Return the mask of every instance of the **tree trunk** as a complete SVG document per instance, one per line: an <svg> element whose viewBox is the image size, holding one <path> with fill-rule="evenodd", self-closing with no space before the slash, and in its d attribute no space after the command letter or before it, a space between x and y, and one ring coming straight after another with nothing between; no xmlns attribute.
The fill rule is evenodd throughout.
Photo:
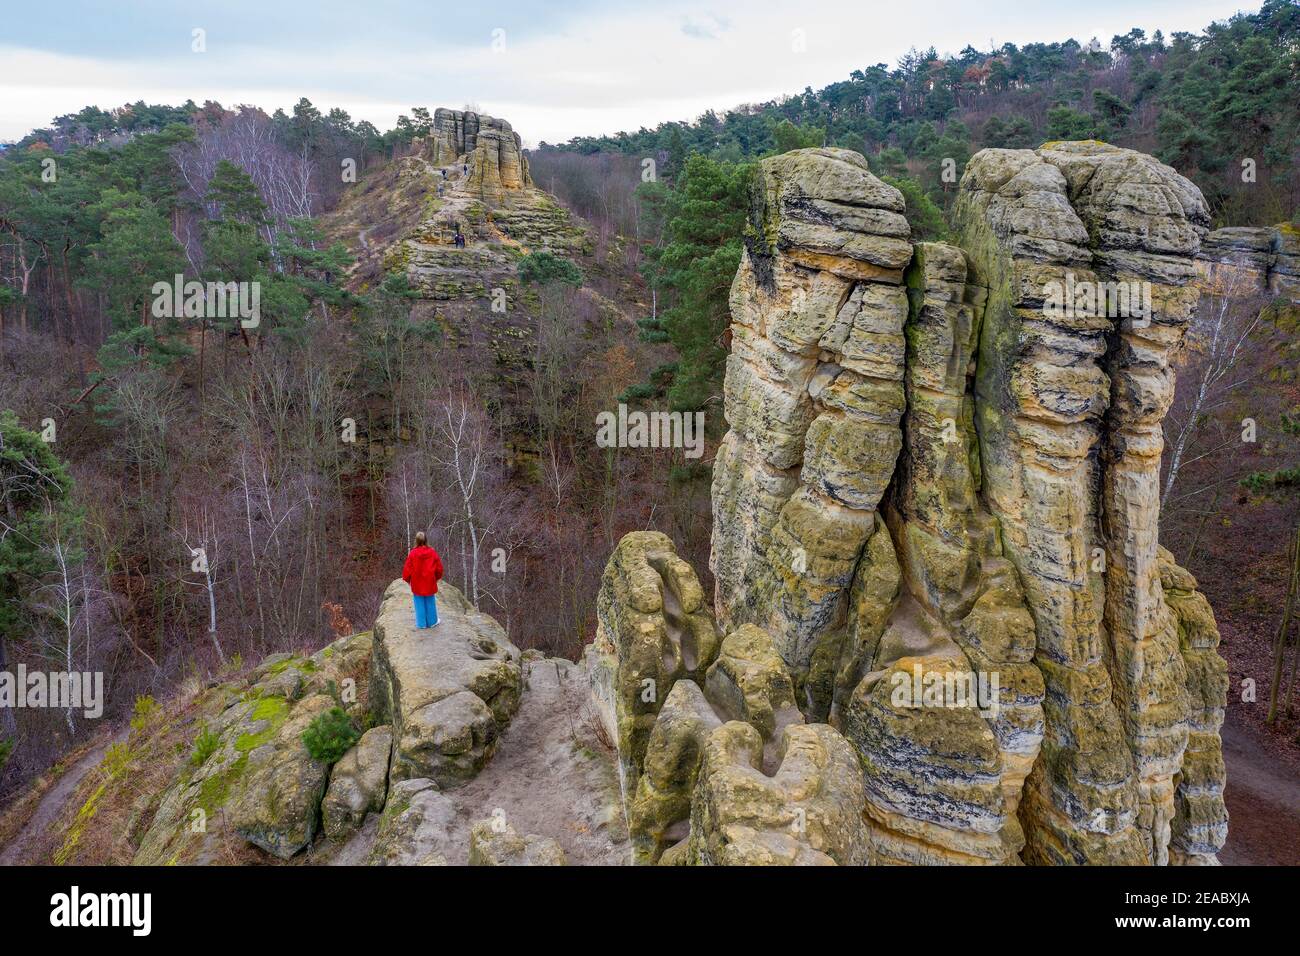
<svg viewBox="0 0 1300 956"><path fill-rule="evenodd" d="M1275 723L1279 712L1280 688L1282 681L1286 645L1298 592L1300 592L1300 522L1297 523L1289 551L1290 563L1289 583L1282 616L1275 642L1271 680L1269 707L1266 722L1271 725Z"/></svg>
<svg viewBox="0 0 1300 956"><path fill-rule="evenodd" d="M16 722L14 709L10 707L0 707L0 740L16 740L17 734ZM0 634L0 672L8 672L7 643L4 637Z"/></svg>

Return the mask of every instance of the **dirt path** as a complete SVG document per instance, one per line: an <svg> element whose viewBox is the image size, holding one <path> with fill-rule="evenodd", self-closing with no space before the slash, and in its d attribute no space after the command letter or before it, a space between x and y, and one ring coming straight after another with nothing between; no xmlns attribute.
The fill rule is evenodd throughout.
<svg viewBox="0 0 1300 956"><path fill-rule="evenodd" d="M13 840L5 847L0 850L0 866L11 866L30 862L24 856L30 847L48 828L57 817L78 784L89 771L98 766L109 746L123 737L118 735L101 743L70 767L42 797L34 811Z"/></svg>
<svg viewBox="0 0 1300 956"><path fill-rule="evenodd" d="M429 843L453 865L464 865L468 860L471 824L497 815L509 823L519 835L534 834L558 841L570 865L618 865L630 862L630 849L624 825L614 756L599 742L588 709L588 683L584 668L564 660L551 659L524 663L525 690L520 705L491 760L470 783L444 793L448 804L436 822L430 821ZM338 866L364 863L376 836L377 817L371 816L364 828L328 862Z"/></svg>
<svg viewBox="0 0 1300 956"><path fill-rule="evenodd" d="M1249 734L1227 722L1222 728L1223 751L1227 772L1225 799L1230 817L1227 843L1218 856L1224 865L1300 865L1300 782L1269 756Z"/></svg>
<svg viewBox="0 0 1300 956"><path fill-rule="evenodd" d="M630 850L623 825L617 776L612 756L597 743L587 710L588 685L584 669L566 661L553 659L525 664L526 693L492 760L472 782L450 794L458 803L455 835L447 856L451 863L467 862L470 824L500 811L517 832L553 838L564 848L569 864L605 865L627 863Z"/></svg>

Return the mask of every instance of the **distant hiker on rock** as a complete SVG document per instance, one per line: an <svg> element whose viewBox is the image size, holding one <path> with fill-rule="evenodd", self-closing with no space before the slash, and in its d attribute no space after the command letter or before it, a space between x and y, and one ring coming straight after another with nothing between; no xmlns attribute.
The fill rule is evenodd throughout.
<svg viewBox="0 0 1300 956"><path fill-rule="evenodd" d="M444 573L444 567L436 550L429 546L424 531L416 534L415 545L406 558L402 577L411 587L413 594L416 626L419 630L439 625L436 602L437 585Z"/></svg>

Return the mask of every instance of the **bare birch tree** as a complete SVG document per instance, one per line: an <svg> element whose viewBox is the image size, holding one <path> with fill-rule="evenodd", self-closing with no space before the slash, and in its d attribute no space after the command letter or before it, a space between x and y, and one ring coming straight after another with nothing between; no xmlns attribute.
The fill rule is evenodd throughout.
<svg viewBox="0 0 1300 956"><path fill-rule="evenodd" d="M1183 503L1220 484L1241 477L1235 472L1206 485L1184 491L1178 484L1188 466L1240 446L1240 425L1222 420L1222 414L1237 396L1272 367L1268 350L1256 347L1267 331L1263 294L1247 288L1241 272L1229 271L1224 279L1211 284L1193 329L1189 332L1184 366L1179 369L1176 398L1163 422L1165 445L1169 452L1161 494L1162 514L1174 514Z"/></svg>
<svg viewBox="0 0 1300 956"><path fill-rule="evenodd" d="M214 518L203 508L198 519L196 528L192 531L188 524L174 532L187 550L190 560L189 571L199 576L198 586L203 590L208 608L208 634L221 664L225 665L227 661L226 655L218 636L217 591L217 568L220 557L220 538ZM183 578L186 585L195 584L189 574Z"/></svg>
<svg viewBox="0 0 1300 956"><path fill-rule="evenodd" d="M36 606L56 625L54 629L41 635L40 645L42 656L57 662L63 671L70 673L79 669L78 660L79 653L88 663L92 652L91 609L91 590L85 553L66 534L62 522L55 518L51 525L50 538L41 548L53 571L49 579L36 588ZM73 700L69 699L65 701L64 716L69 735L76 736Z"/></svg>
<svg viewBox="0 0 1300 956"><path fill-rule="evenodd" d="M436 434L438 442L433 453L434 460L452 477L460 509L462 541L468 538L468 549L462 544L462 567L467 570L471 603L477 608L480 602L479 575L481 538L483 531L476 509L481 480L488 466L488 429L481 410L470 402L466 392L448 391L435 411L437 418Z"/></svg>

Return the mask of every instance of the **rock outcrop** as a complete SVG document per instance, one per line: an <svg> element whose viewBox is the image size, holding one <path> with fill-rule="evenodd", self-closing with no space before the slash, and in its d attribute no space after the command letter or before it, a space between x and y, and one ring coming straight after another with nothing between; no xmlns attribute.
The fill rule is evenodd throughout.
<svg viewBox="0 0 1300 956"><path fill-rule="evenodd" d="M1188 741L1174 795L1175 807L1168 861L1185 865L1214 865L1227 837L1228 817L1223 796L1226 776L1219 732L1224 720L1228 679L1222 660L1217 653L1220 637L1210 604L1198 590L1194 576L1178 566L1170 552L1160 547L1158 557L1163 595L1176 619L1180 649L1187 669Z"/></svg>
<svg viewBox="0 0 1300 956"><path fill-rule="evenodd" d="M415 778L400 781L391 786L378 829L378 833L367 862L375 866L448 866L447 858L439 849L441 842L436 836L449 828L455 813L454 806L433 781L426 778Z"/></svg>
<svg viewBox="0 0 1300 956"><path fill-rule="evenodd" d="M521 837L510 824L499 818L479 821L472 825L469 856L469 866L563 866L566 862L563 851L554 840L531 834Z"/></svg>
<svg viewBox="0 0 1300 956"><path fill-rule="evenodd" d="M438 595L439 625L432 630L416 630L412 614L410 587L397 580L386 591L374 629L374 652L370 689L372 710L393 729L391 780L426 778L447 790L471 780L491 756L499 736L518 707L521 690L520 653L494 619L475 610L452 585L441 585Z"/></svg>
<svg viewBox="0 0 1300 956"><path fill-rule="evenodd" d="M1172 360L1197 304L1196 257L1209 223L1205 202L1193 184L1148 156L1089 141L1048 144L1038 150L985 150L969 161L957 201L958 244L911 243L901 194L872 175L860 155L841 149L798 150L760 164L741 265L731 291L732 339L724 390L727 431L714 462L712 558L720 649L686 669L651 662L657 639L634 656L632 635L666 633L661 582L642 555L672 553L667 539L630 535L615 553L601 591L602 650L610 673L674 682L662 705L637 705L632 686L611 678L611 724L631 773L624 793L639 860L671 862L811 862L816 852L840 863L1211 863L1226 833L1219 734L1227 681L1211 613L1193 580L1158 547L1160 422L1173 396ZM851 752L860 766L862 833L847 825L797 847L776 838L778 817L743 806L746 793L767 808L789 808L774 761L817 748L818 782L836 781L836 811L818 810L818 819L840 819L857 792L837 758ZM690 614L704 620L711 610L691 599ZM678 565L673 580L695 579Z"/></svg>
<svg viewBox="0 0 1300 956"><path fill-rule="evenodd" d="M331 771L328 789L322 802L322 819L324 832L333 839L341 839L360 826L368 813L381 811L386 803L389 767L393 738L391 728L386 725L368 730L353 748L334 765Z"/></svg>
<svg viewBox="0 0 1300 956"><path fill-rule="evenodd" d="M138 807L142 830L133 862L149 865L219 862L222 849L221 834L225 825L242 838L279 858L288 859L307 847L321 830L321 806L330 777L330 766L311 758L301 738L313 719L337 705L332 692L344 693L351 687L347 709L359 721L366 711L365 694L356 688L363 678L372 649L371 635L363 634L341 639L308 658L282 654L268 658L244 681L218 686L204 702L196 731L200 741L171 785L155 798L156 804Z"/></svg>
<svg viewBox="0 0 1300 956"><path fill-rule="evenodd" d="M487 301L495 288L517 293L516 263L521 256L541 249L569 258L590 250L593 244L585 226L532 181L519 136L506 121L473 113L438 108L429 133L413 142L411 152L359 182L323 220L327 233L347 243L358 259L351 269L350 285L358 292L382 281L386 275L403 274L421 297L439 303L467 300Z"/></svg>
<svg viewBox="0 0 1300 956"><path fill-rule="evenodd" d="M614 755L590 714L586 666L531 650L521 654L493 619L477 611L448 583L439 588L440 625L416 631L409 589L400 579L388 587L374 631L341 638L312 654L278 652L241 676L232 669L163 703L141 697L128 734L105 749L102 762L77 782L51 830L59 840L24 862L186 864L464 865L469 859L483 865L619 864L631 858ZM357 741L342 753L322 745L322 727L340 728L342 710ZM488 830L476 833L471 823L486 817Z"/></svg>
<svg viewBox="0 0 1300 956"><path fill-rule="evenodd" d="M629 829L637 862L673 864L856 864L865 858L865 829L861 818L862 778L853 750L840 734L825 724L806 725L796 704L791 674L768 633L753 625L743 626L720 639L693 569L675 553L670 538L654 531L625 535L606 568L598 603L599 630L587 658L597 708L618 746Z"/></svg>
<svg viewBox="0 0 1300 956"><path fill-rule="evenodd" d="M423 152L434 165L441 167L459 164L472 166L468 187L479 199L493 206L500 205L508 191L516 191L533 185L520 138L507 121L473 112L437 108L434 113L431 133L421 141L416 141L416 149Z"/></svg>
<svg viewBox="0 0 1300 956"><path fill-rule="evenodd" d="M1212 291L1221 294L1240 296L1263 294L1277 298L1293 310L1300 310L1300 228L1290 222L1270 227L1226 227L1210 232L1204 237L1196 257L1197 270Z"/></svg>
<svg viewBox="0 0 1300 956"><path fill-rule="evenodd" d="M647 744L658 713L676 681L685 676L700 683L720 646L696 572L676 554L671 538L654 531L626 535L616 548L605 570L597 602L598 631L587 655L599 713L618 749L624 792L632 792L642 771Z"/></svg>
<svg viewBox="0 0 1300 956"><path fill-rule="evenodd" d="M1160 422L1174 394L1169 354L1180 343L1197 302L1194 257L1210 220L1203 198L1191 183L1148 156L1098 143L1061 143L1033 151L984 151L968 165L957 214L980 281L989 289L975 393L987 499L1002 528L1003 541L1024 585L1038 635L1035 659L1047 685L1046 739L1025 796L1031 860L1042 862L1167 862L1176 785L1189 737L1187 675L1174 618L1162 593L1158 563ZM1097 291L1134 289L1130 307ZM1079 291L1072 302L1053 303L1052 294L1071 287Z"/></svg>
<svg viewBox="0 0 1300 956"><path fill-rule="evenodd" d="M855 752L840 734L826 724L791 724L782 731L774 765L765 764L763 736L754 726L738 720L726 723L707 736L691 807L690 834L684 850L669 849L669 862L700 865L860 865L866 862L866 833L861 816L861 773Z"/></svg>

